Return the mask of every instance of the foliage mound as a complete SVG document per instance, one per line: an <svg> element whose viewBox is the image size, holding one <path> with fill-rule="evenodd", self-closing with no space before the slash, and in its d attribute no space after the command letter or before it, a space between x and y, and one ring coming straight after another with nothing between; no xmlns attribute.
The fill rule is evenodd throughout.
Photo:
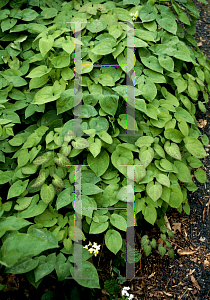
<svg viewBox="0 0 210 300"><path fill-rule="evenodd" d="M126 245L119 232L127 232L127 193L134 193L136 221L143 218L152 225L157 221L164 244L157 247L161 256L167 252L171 258L174 254L172 247L166 236L173 237L173 233L167 230L164 217L171 207L190 214L190 206L187 197L187 191L195 191L197 187L192 180L193 174L201 184L207 180L200 159L208 155L203 148L209 143L207 136L201 136L195 116L198 109L204 112L210 89L210 64L198 47L194 38L195 24L199 14L192 1L186 0L169 2L150 0L105 1L101 0L64 2L60 0L52 1L42 0L16 1L3 0L0 4L0 66L0 185L1 195L0 220L1 241L0 262L6 273L26 273L30 282L37 288L43 278L55 269L59 281L74 274L74 253L75 229L85 241L85 234L105 234L105 246L116 255L121 250L126 260ZM91 274L91 279L75 279L80 285L91 288L100 288L97 270L88 260L93 254L82 248L83 261L82 265L84 278ZM82 165L82 232L74 224L75 179L79 174L74 165ZM151 242L146 235L141 241L144 252L148 256L157 245L154 238ZM77 74L82 73L82 79L75 75L75 57L81 47L82 62L77 58ZM127 172L127 165L135 165L133 188L130 182L133 174ZM129 47L133 36L129 32L134 33L135 55ZM135 119L125 111L127 107L134 108ZM185 24L186 34L177 19ZM135 251L137 262L141 257ZM128 89L127 75L131 84ZM81 40L78 29L81 25ZM182 7L186 8L188 15L183 11ZM102 64L110 67L94 66ZM135 86L135 106L133 99ZM131 67L134 62L134 72ZM136 18L131 17L136 13Z"/></svg>

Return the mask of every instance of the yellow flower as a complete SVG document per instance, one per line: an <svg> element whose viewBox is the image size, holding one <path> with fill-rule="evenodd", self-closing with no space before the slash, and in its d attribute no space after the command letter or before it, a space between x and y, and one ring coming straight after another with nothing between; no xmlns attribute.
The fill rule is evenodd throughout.
<svg viewBox="0 0 210 300"><path fill-rule="evenodd" d="M91 255L92 254L94 250L95 249L91 248L87 251L90 251Z"/></svg>
<svg viewBox="0 0 210 300"><path fill-rule="evenodd" d="M87 245L82 248L88 249L88 246Z"/></svg>

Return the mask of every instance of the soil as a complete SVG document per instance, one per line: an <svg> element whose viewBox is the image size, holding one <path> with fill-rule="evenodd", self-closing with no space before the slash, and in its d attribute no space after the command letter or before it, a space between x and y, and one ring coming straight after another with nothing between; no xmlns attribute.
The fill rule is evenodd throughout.
<svg viewBox="0 0 210 300"><path fill-rule="evenodd" d="M173 259L166 255L162 258L157 250L153 250L151 254L147 257L143 254L141 260L135 264L135 276L144 278L128 280L119 286L130 286L130 291L136 300L143 299L188 299L205 300L210 299L210 220L209 216L210 196L210 156L200 160L204 163L203 168L206 172L208 181L204 184L200 184L195 177L193 179L198 188L196 192L188 192L188 200L190 205L191 211L189 216L183 212L180 214L176 209L172 209L168 215L168 219L176 238L170 240L175 250L175 258ZM104 284L105 280L117 279L118 275L112 271L114 266L120 270L122 276L124 276L125 267L117 265L116 256L103 246L104 241L97 235L95 242L102 245L100 257L94 257L90 260L99 271L101 289L90 289L82 287L73 280L66 280L63 282L57 282L55 271L45 277L37 289L32 285L28 281L25 274L6 274L0 269L0 284L5 284L6 286L1 293L0 300L27 299L32 300L39 299L44 300L49 299L93 299L102 300L111 299L109 294L104 288ZM200 17L196 24L196 32L195 37L201 50L210 60L210 6L206 5L194 0L196 6L200 13ZM157 240L160 235L159 227L155 226L151 226L146 222L142 222L141 226L135 227L135 247L140 251L141 247L140 240L140 229L142 235L147 234L150 240L154 237ZM210 132L209 128L210 120L210 100L205 105L207 110L205 114L199 111L195 114L201 134L206 134L210 139ZM204 149L209 153L210 144ZM119 291L116 299L121 299ZM127 238L125 234L122 238Z"/></svg>

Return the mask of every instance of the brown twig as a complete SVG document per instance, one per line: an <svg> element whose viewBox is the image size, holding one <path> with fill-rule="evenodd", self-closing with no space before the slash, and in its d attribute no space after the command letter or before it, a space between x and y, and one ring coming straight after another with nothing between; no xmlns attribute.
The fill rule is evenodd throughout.
<svg viewBox="0 0 210 300"><path fill-rule="evenodd" d="M202 220L204 224L205 219L205 215L206 207L205 205L203 212L203 219Z"/></svg>

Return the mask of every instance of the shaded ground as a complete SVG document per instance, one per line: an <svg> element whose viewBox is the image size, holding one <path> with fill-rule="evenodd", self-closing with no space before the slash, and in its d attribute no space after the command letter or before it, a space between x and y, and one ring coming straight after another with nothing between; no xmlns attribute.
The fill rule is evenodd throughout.
<svg viewBox="0 0 210 300"><path fill-rule="evenodd" d="M207 174L207 183L201 184L194 178L193 180L199 188L196 192L188 192L188 198L191 209L190 217L184 213L179 214L176 209L172 210L168 218L173 231L176 232L175 237L172 241L175 252L175 259L172 259L167 256L161 257L157 251L153 251L151 255L146 258L144 254L139 263L136 264L136 276L145 278L138 280L129 280L121 286L129 286L131 293L135 295L135 299L188 299L205 300L210 299L210 220L209 216L210 196L210 156L202 160L204 164L203 168ZM40 299L45 292L50 291L47 299L94 299L101 300L110 299L108 294L103 288L104 280L117 279L117 274L111 271L114 265L121 271L121 275L125 276L124 272L125 268L117 266L116 257L104 248L101 252L100 261L98 256L92 260L96 268L100 269L99 273L102 290L95 290L95 293L89 289L81 287L73 280L67 280L64 282L57 282L55 271L51 274L45 277L37 290L30 284L24 274L16 275L0 273L0 284L6 284L5 288L1 293L0 300L30 299L31 300ZM210 6L201 4L193 0L200 12L200 18L196 24L197 31L194 36L199 44L200 49L204 51L205 55L210 59ZM199 124L201 134L206 134L210 139L210 132L209 128L210 120L210 101L206 105L207 112L204 114L200 112L196 114L196 118ZM142 234L147 234L150 238L159 238L159 228L147 225L149 223L143 223ZM135 248L140 249L140 235L136 229L136 239ZM96 236L96 241L99 245L104 243L101 237ZM209 153L210 144L205 150ZM118 293L118 299L120 299L120 293ZM80 296L76 290L77 286ZM126 234L122 237L126 239Z"/></svg>

